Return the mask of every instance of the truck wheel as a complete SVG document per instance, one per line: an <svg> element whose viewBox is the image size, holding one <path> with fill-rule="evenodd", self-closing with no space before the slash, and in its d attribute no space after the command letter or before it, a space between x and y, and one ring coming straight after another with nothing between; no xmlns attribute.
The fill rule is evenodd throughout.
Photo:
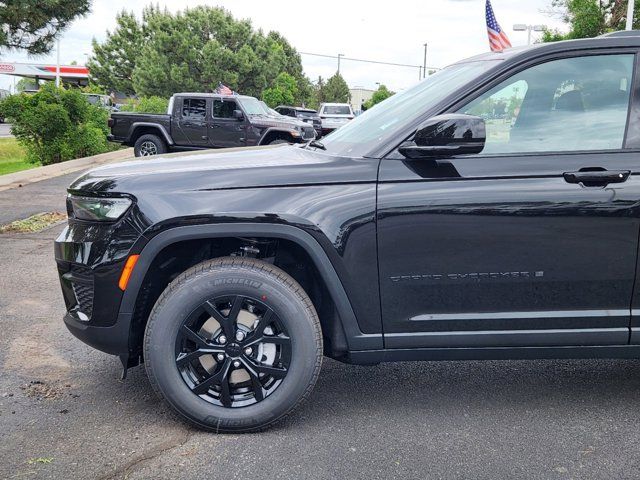
<svg viewBox="0 0 640 480"><path fill-rule="evenodd" d="M226 257L203 262L189 269L169 284L154 306L146 327L144 342L145 367L152 387L179 415L201 428L217 432L249 432L267 428L288 415L310 394L320 371L323 351L320 323L313 305L301 286L288 274L276 267L260 260L237 257Z"/></svg>
<svg viewBox="0 0 640 480"><path fill-rule="evenodd" d="M275 139L269 142L268 145L284 144L288 144L291 143L284 139L278 138L279 139Z"/></svg>
<svg viewBox="0 0 640 480"><path fill-rule="evenodd" d="M167 149L165 142L159 137L153 134L146 134L139 137L135 143L134 148L134 153L136 157L156 155L166 153Z"/></svg>

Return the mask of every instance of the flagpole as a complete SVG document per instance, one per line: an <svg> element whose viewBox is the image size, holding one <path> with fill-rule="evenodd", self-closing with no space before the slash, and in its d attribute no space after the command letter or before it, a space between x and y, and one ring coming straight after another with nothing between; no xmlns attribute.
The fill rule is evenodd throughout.
<svg viewBox="0 0 640 480"><path fill-rule="evenodd" d="M633 25L634 7L635 1L633 0L628 0L627 10L626 23L626 30L631 30L633 29Z"/></svg>

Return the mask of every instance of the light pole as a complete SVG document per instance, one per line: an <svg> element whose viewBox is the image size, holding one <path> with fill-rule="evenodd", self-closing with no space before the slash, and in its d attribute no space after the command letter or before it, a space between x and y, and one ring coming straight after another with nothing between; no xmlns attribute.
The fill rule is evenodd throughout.
<svg viewBox="0 0 640 480"><path fill-rule="evenodd" d="M626 26L625 30L631 30L633 29L633 25L634 5L635 4L634 0L628 0L627 11Z"/></svg>
<svg viewBox="0 0 640 480"><path fill-rule="evenodd" d="M512 27L514 31L528 31L528 38L527 45L531 45L531 32L533 31L537 32L541 32L546 29L546 25L534 25L520 24L516 24Z"/></svg>
<svg viewBox="0 0 640 480"><path fill-rule="evenodd" d="M421 78L426 78L426 68L427 50L427 43L424 43L424 49L423 68L423 77Z"/></svg>
<svg viewBox="0 0 640 480"><path fill-rule="evenodd" d="M342 56L344 56L344 54L338 54L337 59L338 59L337 68L337 72L339 75L340 71L340 61Z"/></svg>

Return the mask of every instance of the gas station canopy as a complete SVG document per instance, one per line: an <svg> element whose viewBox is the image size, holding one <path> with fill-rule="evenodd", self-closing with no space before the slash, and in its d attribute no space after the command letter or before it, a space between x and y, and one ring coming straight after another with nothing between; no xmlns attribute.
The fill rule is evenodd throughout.
<svg viewBox="0 0 640 480"><path fill-rule="evenodd" d="M57 65L23 63L9 62L0 62L0 74L10 75L28 78L37 80L41 79L46 80L55 80ZM60 78L62 82L82 85L86 85L88 81L89 70L86 66L70 65L60 65Z"/></svg>

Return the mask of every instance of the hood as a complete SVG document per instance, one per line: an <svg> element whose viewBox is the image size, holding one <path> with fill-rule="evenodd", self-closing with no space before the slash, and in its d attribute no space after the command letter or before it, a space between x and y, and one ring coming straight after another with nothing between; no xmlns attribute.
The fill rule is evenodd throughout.
<svg viewBox="0 0 640 480"><path fill-rule="evenodd" d="M251 119L251 124L255 126L269 127L278 128L286 128L290 129L294 127L303 127L308 126L308 124L292 117L283 116L279 117L271 116L252 116Z"/></svg>
<svg viewBox="0 0 640 480"><path fill-rule="evenodd" d="M77 193L94 194L120 193L124 194L143 195L145 191L160 192L191 192L201 190L244 189L265 187L296 186L320 184L376 182L378 160L361 158L338 157L297 146L279 145L271 146L198 151L158 156L149 160L135 160L98 167L90 171L73 182L69 189Z"/></svg>

